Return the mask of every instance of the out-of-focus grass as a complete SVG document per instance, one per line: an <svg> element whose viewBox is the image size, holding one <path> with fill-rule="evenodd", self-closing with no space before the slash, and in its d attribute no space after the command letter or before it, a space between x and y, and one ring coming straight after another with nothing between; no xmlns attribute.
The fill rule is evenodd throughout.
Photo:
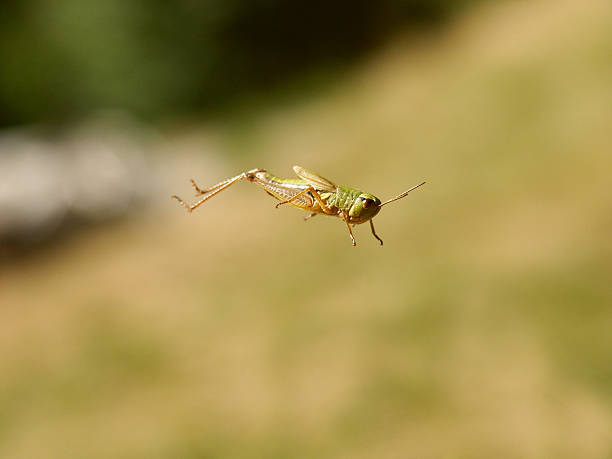
<svg viewBox="0 0 612 459"><path fill-rule="evenodd" d="M426 178L427 186L382 211L375 223L386 244L380 249L366 226L356 228L358 247L353 250L341 221L320 217L304 223L295 209L274 209L271 200L250 184L241 184L188 217L169 202L167 211L90 233L21 265L3 269L0 281L0 457L609 457L612 438L611 258L610 127L612 123L612 11L607 1L503 3L466 17L443 36L429 37L419 46L396 45L370 61L345 84L313 103L273 110L249 126L225 130L227 148L249 149L253 155L227 167L227 175L259 165L282 175L295 163L317 170L340 183L358 186L385 199ZM193 171L194 177L213 181L206 171Z"/></svg>

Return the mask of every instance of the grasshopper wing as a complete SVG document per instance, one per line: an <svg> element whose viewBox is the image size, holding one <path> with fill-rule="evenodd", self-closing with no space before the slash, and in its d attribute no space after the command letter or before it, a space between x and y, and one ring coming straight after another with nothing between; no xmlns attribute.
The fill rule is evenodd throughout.
<svg viewBox="0 0 612 459"><path fill-rule="evenodd" d="M325 178L324 178L317 174L307 170L299 166L296 165L292 167L294 171L298 177L304 180L314 187L318 191L324 191L331 192L336 190L337 186L332 182Z"/></svg>

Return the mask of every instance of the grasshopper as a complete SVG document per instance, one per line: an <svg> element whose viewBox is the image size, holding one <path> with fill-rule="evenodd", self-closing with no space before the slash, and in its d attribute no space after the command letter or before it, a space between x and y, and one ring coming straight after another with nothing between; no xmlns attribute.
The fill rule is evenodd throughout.
<svg viewBox="0 0 612 459"><path fill-rule="evenodd" d="M369 221L372 235L383 245L382 239L376 234L373 223L373 219L383 206L404 197L411 191L427 183L423 182L387 201L382 202L375 196L350 187L340 186L317 174L298 166L292 166L299 179L285 179L274 176L263 169L253 169L225 180L209 188L200 189L192 178L191 182L198 196L202 196L199 200L190 205L186 203L176 195L171 196L190 212L208 200L232 185L245 179L261 186L267 193L280 201L275 208L285 204L289 204L309 212L304 221L319 214L341 217L347 226L352 245L357 246L351 227Z"/></svg>

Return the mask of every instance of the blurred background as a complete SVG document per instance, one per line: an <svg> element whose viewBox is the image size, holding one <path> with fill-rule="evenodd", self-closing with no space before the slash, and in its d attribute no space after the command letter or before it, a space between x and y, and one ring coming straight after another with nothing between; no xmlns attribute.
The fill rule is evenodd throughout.
<svg viewBox="0 0 612 459"><path fill-rule="evenodd" d="M612 453L612 187L612 4L608 1L412 0L288 3L277 0L180 2L145 1L7 0L0 21L0 457L251 458L404 458L408 457L609 458ZM424 179L427 185L379 213L375 225L386 246L380 247L365 224L354 229L358 245L353 249L341 220L319 217L304 223L301 210L279 207L262 190L249 183L238 184L189 215L168 195L192 196L189 177L205 187L257 166L291 178L294 163L387 200Z"/></svg>

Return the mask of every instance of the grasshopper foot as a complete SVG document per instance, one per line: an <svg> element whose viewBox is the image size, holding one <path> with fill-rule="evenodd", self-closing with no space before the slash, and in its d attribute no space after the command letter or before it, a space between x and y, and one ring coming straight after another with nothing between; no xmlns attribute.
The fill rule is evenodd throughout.
<svg viewBox="0 0 612 459"><path fill-rule="evenodd" d="M179 203L182 206L189 212L191 213L192 209L192 208L179 197L176 195L172 195L171 198L176 199Z"/></svg>

